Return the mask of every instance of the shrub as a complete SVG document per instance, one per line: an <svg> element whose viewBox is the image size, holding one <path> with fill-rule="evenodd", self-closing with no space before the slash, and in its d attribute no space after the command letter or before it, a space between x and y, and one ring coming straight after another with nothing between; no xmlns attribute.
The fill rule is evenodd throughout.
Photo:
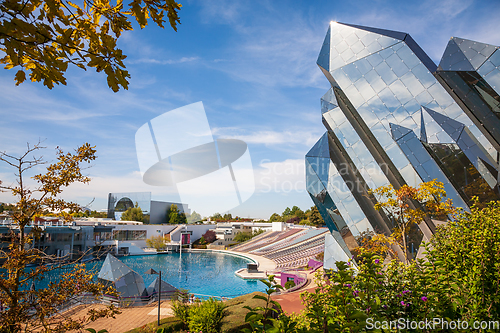
<svg viewBox="0 0 500 333"><path fill-rule="evenodd" d="M217 237L216 238L216 234L214 230L207 230L202 236L205 240L207 243L211 243L215 241Z"/></svg>
<svg viewBox="0 0 500 333"><path fill-rule="evenodd" d="M292 280L290 280L286 282L284 287L288 290L289 289L295 287L295 282Z"/></svg>
<svg viewBox="0 0 500 333"><path fill-rule="evenodd" d="M171 307L176 317L180 319L182 323L184 328L188 327L189 323L189 305L183 302L179 301L173 301Z"/></svg>
<svg viewBox="0 0 500 333"><path fill-rule="evenodd" d="M200 303L194 304L189 307L189 330L193 332L213 333L217 333L221 331L221 329L224 317L227 315L227 311L225 311L226 306L223 303L212 298L207 300Z"/></svg>

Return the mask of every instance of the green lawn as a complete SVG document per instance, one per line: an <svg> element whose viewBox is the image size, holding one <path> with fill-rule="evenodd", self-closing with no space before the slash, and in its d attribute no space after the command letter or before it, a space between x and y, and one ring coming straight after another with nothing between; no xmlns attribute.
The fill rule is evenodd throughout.
<svg viewBox="0 0 500 333"><path fill-rule="evenodd" d="M253 299L253 296L257 294L266 295L260 292L255 292L247 295L240 296L225 302L227 307L226 310L228 314L225 318L222 328L222 332L231 333L239 332L241 328L245 327L245 317L249 310L242 308L246 306L254 307L259 306L265 306L265 302L263 300ZM176 317L169 317L161 320L160 323L160 327L167 329L167 332L181 332L182 324L180 320ZM154 321L142 327L136 328L125 333L155 333L157 328L156 321Z"/></svg>

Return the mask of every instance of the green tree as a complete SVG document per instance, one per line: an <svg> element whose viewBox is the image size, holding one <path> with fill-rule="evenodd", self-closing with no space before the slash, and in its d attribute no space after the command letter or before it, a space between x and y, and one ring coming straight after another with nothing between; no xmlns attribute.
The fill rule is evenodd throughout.
<svg viewBox="0 0 500 333"><path fill-rule="evenodd" d="M426 247L427 251L426 261L420 262L426 275L422 283L427 285L429 291L440 287L442 294L435 294L436 301L443 300L442 306L448 305L448 309L456 311L456 317L467 321L480 320L488 321L492 318L500 318L500 201L495 201L485 204L480 203L477 196L470 212L462 212L444 226L440 226Z"/></svg>
<svg viewBox="0 0 500 333"><path fill-rule="evenodd" d="M280 217L282 216L276 213L274 213L270 216L269 221L270 222L274 222L283 221L282 217Z"/></svg>
<svg viewBox="0 0 500 333"><path fill-rule="evenodd" d="M287 208L283 211L282 216L283 221L284 221L289 218L289 217L292 213L290 208L289 207L285 207Z"/></svg>
<svg viewBox="0 0 500 333"><path fill-rule="evenodd" d="M253 236L251 232L241 232L237 234L236 234L234 238L233 237L233 241L240 243L250 240Z"/></svg>
<svg viewBox="0 0 500 333"><path fill-rule="evenodd" d="M159 235L155 236L152 236L146 240L146 245L157 250L158 251L164 248L165 248L165 241L163 237L164 236Z"/></svg>
<svg viewBox="0 0 500 333"><path fill-rule="evenodd" d="M228 213L224 214L223 218L225 221L229 221L233 219L232 214Z"/></svg>
<svg viewBox="0 0 500 333"><path fill-rule="evenodd" d="M143 222L144 220L145 215L143 213L142 209L138 205L136 202L135 207L128 208L121 216L121 220L124 221L136 221Z"/></svg>
<svg viewBox="0 0 500 333"><path fill-rule="evenodd" d="M183 224L187 223L186 215L184 213L180 212L177 206L178 205L172 204L168 210L167 209L166 217L167 223L172 224Z"/></svg>
<svg viewBox="0 0 500 333"><path fill-rule="evenodd" d="M297 217L301 220L306 218L306 214L297 206L293 206L291 210L291 215Z"/></svg>
<svg viewBox="0 0 500 333"><path fill-rule="evenodd" d="M125 4L121 1L100 0L98 1L84 0L82 5L66 0L11 0L0 2L0 49L6 54L0 61L7 69L20 68L15 75L16 86L25 81L28 71L31 81L42 82L50 89L56 84L66 84L65 73L69 65L74 65L82 69L93 68L98 72L105 72L108 85L115 93L121 87L127 90L130 76L123 62L126 57L117 46L117 42L123 31L133 30L132 23L134 19L142 29L151 21L163 29L166 17L171 27L176 31L179 20L178 12L182 6L173 0L134 0Z"/></svg>
<svg viewBox="0 0 500 333"><path fill-rule="evenodd" d="M444 201L446 194L443 183L433 180L433 181L421 183L418 188L405 185L396 190L391 185L383 186L371 191L376 197L378 202L375 206L376 209L384 211L387 216L396 224L392 231L391 238L397 242L404 254L405 263L408 263L408 241L410 234L410 230L415 230L420 223L426 218L433 218L442 220L446 220L448 215L454 213L455 209L452 204L451 199ZM417 206L418 204L422 207Z"/></svg>
<svg viewBox="0 0 500 333"><path fill-rule="evenodd" d="M201 215L196 212L197 211L193 211L193 213L188 216L187 217L187 222L190 223L195 223L201 221L202 219Z"/></svg>
<svg viewBox="0 0 500 333"><path fill-rule="evenodd" d="M211 220L222 220L222 217L220 213L216 213L211 216Z"/></svg>
<svg viewBox="0 0 500 333"><path fill-rule="evenodd" d="M116 311L113 305L98 311L90 310L87 317L77 318L56 316L61 308L66 302L82 293L91 293L97 297L112 292L99 283L94 282L92 273L86 271L84 266L77 265L66 273L60 275L59 282L53 282L46 288L31 289L32 284L42 279L47 272L61 267L57 265L46 265L52 263L52 258L31 245L40 235L42 231L39 227L27 227L34 217L49 209L67 221L73 219L65 210L73 212L80 210L80 205L62 199L60 195L66 187L76 182L87 183L91 180L81 173L81 164L95 160L95 149L87 143L76 149L74 153L64 153L61 149L57 149L57 161L47 166L45 173L36 174L32 178L37 185L29 188L26 174L46 163L43 158L34 156L43 148L39 143L33 146L28 145L27 149L20 157L0 152L0 160L15 169L16 182L9 182L9 186L0 181L0 189L9 192L17 199L12 216L15 226L11 231L11 242L6 250L0 250L0 260L2 264L0 274L0 302L3 306L3 311L0 317L0 331L9 333L41 331L48 332L56 331L61 332L74 329L82 329L89 321L101 317L114 315ZM27 265L40 264L33 269L27 269Z"/></svg>
<svg viewBox="0 0 500 333"><path fill-rule="evenodd" d="M314 205L311 209L310 214L308 219L311 225L315 226L319 226L324 224L324 221L317 207L315 206Z"/></svg>

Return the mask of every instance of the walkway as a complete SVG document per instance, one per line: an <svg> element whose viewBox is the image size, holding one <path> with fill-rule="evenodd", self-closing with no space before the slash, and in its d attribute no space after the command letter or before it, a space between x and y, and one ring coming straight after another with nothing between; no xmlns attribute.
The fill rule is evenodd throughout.
<svg viewBox="0 0 500 333"><path fill-rule="evenodd" d="M96 329L96 331L106 329L110 333L123 333L135 328L140 327L152 322L156 322L158 311L157 303L153 303L152 305L142 307L120 308L121 314L115 316L115 318L102 318L88 324L87 327ZM99 309L105 306L100 304L94 304L96 305L82 306L71 310L65 315L70 315L74 318L79 318L87 315L88 310L92 308ZM170 301L162 301L160 309L160 318L172 317L173 313L170 306Z"/></svg>

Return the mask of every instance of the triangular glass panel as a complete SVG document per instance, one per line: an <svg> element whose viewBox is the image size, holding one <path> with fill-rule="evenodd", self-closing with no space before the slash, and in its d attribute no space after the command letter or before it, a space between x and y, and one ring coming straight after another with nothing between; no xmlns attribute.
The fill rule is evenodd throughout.
<svg viewBox="0 0 500 333"><path fill-rule="evenodd" d="M337 69L355 61L390 47L402 41L398 38L394 38L384 33L379 33L384 30L377 30L377 32L372 32L363 27L353 26L346 24L331 21L330 26L331 45L330 43L329 57L330 61L329 66L329 71L332 72ZM397 35L400 37L403 35Z"/></svg>
<svg viewBox="0 0 500 333"><path fill-rule="evenodd" d="M396 39L403 41L408 33L401 32L382 29L376 28L368 27L357 25L343 23L339 23L341 24L370 32Z"/></svg>
<svg viewBox="0 0 500 333"><path fill-rule="evenodd" d="M329 89L327 93L325 93L321 99L321 110L322 114L323 114L330 111L338 106L336 98L332 88L330 89Z"/></svg>
<svg viewBox="0 0 500 333"><path fill-rule="evenodd" d="M394 140L396 141L400 139L410 132L412 132L412 130L408 128L392 123L390 123L391 133Z"/></svg>
<svg viewBox="0 0 500 333"><path fill-rule="evenodd" d="M495 51L498 47L488 44L477 42L470 40L454 37L451 39L453 39L467 59L468 59L474 69L477 70Z"/></svg>
<svg viewBox="0 0 500 333"><path fill-rule="evenodd" d="M328 136L328 132L325 132L323 135L310 150L306 155L306 157L319 157L328 158L330 157L329 150Z"/></svg>
<svg viewBox="0 0 500 333"><path fill-rule="evenodd" d="M420 141L426 143L428 142L427 136L424 119L423 113L421 110L420 115L421 116L420 123Z"/></svg>
<svg viewBox="0 0 500 333"><path fill-rule="evenodd" d="M452 38L448 43L441 60L439 64L439 69L445 71L472 71L474 70L472 66L458 46L454 38Z"/></svg>
<svg viewBox="0 0 500 333"><path fill-rule="evenodd" d="M331 27L329 27L325 38L319 55L317 61L317 65L324 69L324 70L329 71L330 65L330 51L331 31Z"/></svg>
<svg viewBox="0 0 500 333"><path fill-rule="evenodd" d="M450 118L444 115L430 109L424 106L422 107L450 137L456 142L460 136L465 126L464 124Z"/></svg>

